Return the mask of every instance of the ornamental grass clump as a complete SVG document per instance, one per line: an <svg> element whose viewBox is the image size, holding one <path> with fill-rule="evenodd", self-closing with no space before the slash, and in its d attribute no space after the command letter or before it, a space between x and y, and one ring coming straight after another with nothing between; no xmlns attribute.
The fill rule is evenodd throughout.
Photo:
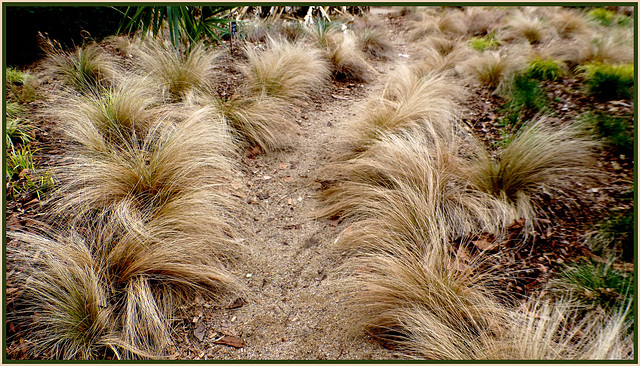
<svg viewBox="0 0 640 366"><path fill-rule="evenodd" d="M84 93L90 92L102 86L108 86L116 75L120 72L118 64L110 54L104 51L97 44L90 44L82 47L78 47L74 52L66 52L59 48L55 47L49 48L45 51L49 62L55 74L61 78L67 86L79 92Z"/></svg>
<svg viewBox="0 0 640 366"><path fill-rule="evenodd" d="M125 74L115 80L110 86L95 89L81 96L77 96L72 93L61 93L57 99L58 106L51 109L48 113L56 119L61 121L63 132L68 138L90 150L116 149L120 146L141 143L159 112L158 107L161 103L161 98L155 91L150 80L131 74Z"/></svg>
<svg viewBox="0 0 640 366"><path fill-rule="evenodd" d="M212 97L207 102L217 111L230 128L230 132L240 146L248 147L256 145L266 152L274 151L290 145L292 140L292 136L298 127L294 120L290 111L290 104L283 99L270 96L264 93L253 95L240 92L225 100Z"/></svg>
<svg viewBox="0 0 640 366"><path fill-rule="evenodd" d="M155 82L163 98L170 102L178 102L183 100L191 94L207 88L215 77L216 73L215 69L220 53L209 50L201 43L195 44L188 50L183 53L164 41L144 41L135 54L139 57L141 72Z"/></svg>
<svg viewBox="0 0 640 366"><path fill-rule="evenodd" d="M288 41L269 38L266 48L262 51L247 45L244 50L248 62L241 67L245 80L245 86L247 91L255 95L263 93L272 98L279 98L290 102L296 99L303 99L320 90L328 81L330 73L330 65L323 58L320 50L301 43L292 43Z"/></svg>
<svg viewBox="0 0 640 366"><path fill-rule="evenodd" d="M466 93L463 87L456 83L453 79L438 73L431 73L421 76L407 68L401 68L391 76L379 94L374 94L363 103L362 111L358 118L346 129L343 138L350 151L357 152L366 149L375 142L380 134L387 132L393 132L425 125L429 128L435 128L444 137L450 128L452 121L460 115L460 103L464 98Z"/></svg>
<svg viewBox="0 0 640 366"><path fill-rule="evenodd" d="M593 177L594 171L590 169L594 158L592 150L596 145L594 141L583 136L579 130L573 127L551 128L545 119L540 119L523 126L506 148L498 152L497 159L491 158L488 153L480 154L473 171L469 176L472 183L477 189L515 204L519 217L530 219L535 216L531 196L543 186L548 186L560 189L572 181Z"/></svg>

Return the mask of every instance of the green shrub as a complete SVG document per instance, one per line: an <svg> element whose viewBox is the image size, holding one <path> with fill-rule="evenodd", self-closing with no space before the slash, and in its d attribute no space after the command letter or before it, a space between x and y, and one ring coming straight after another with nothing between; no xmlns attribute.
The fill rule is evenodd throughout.
<svg viewBox="0 0 640 366"><path fill-rule="evenodd" d="M505 113L504 123L507 125L518 127L525 121L531 119L533 116L547 108L548 102L547 97L543 89L539 86L537 81L524 74L516 74L508 91L508 101L503 105L502 109Z"/></svg>
<svg viewBox="0 0 640 366"><path fill-rule="evenodd" d="M631 301L633 301L633 278L630 274L614 269L612 260L605 263L600 263L591 261L582 261L578 263L565 266L565 267L556 279L550 281L552 288L563 290L572 294L575 298L588 307L599 308L612 312L616 310L624 307Z"/></svg>
<svg viewBox="0 0 640 366"><path fill-rule="evenodd" d="M23 72L15 68L7 68L5 76L7 91L7 96L9 99L21 102L27 102L35 100L38 96L37 89L37 79L28 72Z"/></svg>
<svg viewBox="0 0 640 366"><path fill-rule="evenodd" d="M6 158L5 178L7 182L7 197L15 199L24 194L29 195L34 194L41 200L45 193L53 187L53 179L49 172L40 175L34 163L33 154L29 146L23 146L19 149L12 149Z"/></svg>
<svg viewBox="0 0 640 366"><path fill-rule="evenodd" d="M634 151L634 140L633 121L631 117L627 119L620 117L614 117L602 112L588 112L579 117L585 128L589 130L603 141L605 145L611 148L618 153L629 157L633 157Z"/></svg>
<svg viewBox="0 0 640 366"><path fill-rule="evenodd" d="M469 40L468 44L470 48L483 52L488 49L497 49L501 43L495 38L495 34L492 33L483 37L473 37Z"/></svg>
<svg viewBox="0 0 640 366"><path fill-rule="evenodd" d="M613 12L602 8L596 8L588 12L588 16L592 19L598 22L604 26L610 26L614 21L617 15Z"/></svg>
<svg viewBox="0 0 640 366"><path fill-rule="evenodd" d="M590 244L591 249L597 253L613 252L619 255L625 260L632 261L634 254L634 220L635 216L632 208L619 213L612 213L605 219L599 223L599 230L597 235L593 239Z"/></svg>
<svg viewBox="0 0 640 366"><path fill-rule="evenodd" d="M533 79L540 80L555 80L562 76L563 72L561 65L557 62L550 58L545 60L537 57L531 60L525 73L528 77Z"/></svg>
<svg viewBox="0 0 640 366"><path fill-rule="evenodd" d="M630 99L633 97L634 79L634 66L631 64L623 64L615 65L607 63L593 62L595 63L589 63L581 67L582 74L588 92L596 97L609 100L614 99Z"/></svg>

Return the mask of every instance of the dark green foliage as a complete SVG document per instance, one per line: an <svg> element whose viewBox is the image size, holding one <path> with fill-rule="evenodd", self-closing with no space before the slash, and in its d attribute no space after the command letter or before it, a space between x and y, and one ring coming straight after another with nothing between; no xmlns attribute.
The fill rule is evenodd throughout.
<svg viewBox="0 0 640 366"><path fill-rule="evenodd" d="M607 27L612 25L617 15L612 11L608 10L604 8L595 8L588 12L588 16L592 19L598 22L602 25Z"/></svg>
<svg viewBox="0 0 640 366"><path fill-rule="evenodd" d="M633 278L631 274L614 269L612 262L602 263L591 261L582 261L582 262L565 267L559 276L559 282L555 285L568 290L583 303L588 306L601 308L607 311L614 311L620 307L624 307L631 301L633 301Z"/></svg>
<svg viewBox="0 0 640 366"><path fill-rule="evenodd" d="M597 245L602 247L607 246L602 249L608 249L613 250L620 254L624 260L632 261L634 256L634 212L631 208L621 213L614 213L601 223L599 232L596 238Z"/></svg>
<svg viewBox="0 0 640 366"><path fill-rule="evenodd" d="M582 67L583 75L586 87L588 92L595 97L607 100L624 99L632 99L634 86L634 66L631 64L614 65L606 63L591 63Z"/></svg>
<svg viewBox="0 0 640 366"><path fill-rule="evenodd" d="M616 152L624 155L628 157L633 157L634 153L634 141L633 118L614 117L608 114L601 112L587 112L581 118L586 127L592 131L597 136L601 138L605 145L612 149Z"/></svg>
<svg viewBox="0 0 640 366"><path fill-rule="evenodd" d="M214 44L221 43L221 37L229 33L229 29L224 26L232 20L219 17L231 7L224 6L139 6L135 7L128 7L122 20L119 30L125 30L130 32L142 29L143 38L150 29L154 38L162 33L163 22L166 18L171 43L176 48L180 48L180 45L185 45L189 48L202 40L206 40Z"/></svg>
<svg viewBox="0 0 640 366"><path fill-rule="evenodd" d="M507 102L503 105L502 109L505 113L504 123L517 128L526 121L531 119L538 113L546 109L548 102L547 97L544 91L539 85L537 81L524 74L517 74L514 78L508 91Z"/></svg>
<svg viewBox="0 0 640 366"><path fill-rule="evenodd" d="M530 62L526 72L526 75L530 78L538 80L555 80L562 76L563 71L559 63L550 58L545 60L540 58L535 58Z"/></svg>
<svg viewBox="0 0 640 366"><path fill-rule="evenodd" d="M6 38L5 37L7 65L27 65L35 61L43 55L38 43L38 32L49 34L50 38L58 41L65 47L82 44L87 37L98 41L107 36L115 34L122 16L121 10L125 7L103 6L22 6L17 3L5 4Z"/></svg>

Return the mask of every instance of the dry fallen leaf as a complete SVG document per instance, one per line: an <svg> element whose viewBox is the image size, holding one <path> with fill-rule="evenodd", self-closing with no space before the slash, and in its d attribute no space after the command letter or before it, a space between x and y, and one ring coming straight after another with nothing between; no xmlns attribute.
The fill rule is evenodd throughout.
<svg viewBox="0 0 640 366"><path fill-rule="evenodd" d="M205 327L203 322L198 322L194 331L194 335L199 341L203 341L205 334Z"/></svg>
<svg viewBox="0 0 640 366"><path fill-rule="evenodd" d="M221 338L215 341L214 343L217 344L228 345L237 348L241 348L245 346L245 342L241 339L237 337L225 335Z"/></svg>
<svg viewBox="0 0 640 366"><path fill-rule="evenodd" d="M494 241L490 241L486 239L483 239L485 238L473 241L470 242L474 245L479 249L484 251L489 250L487 251L492 251L498 247L498 243Z"/></svg>

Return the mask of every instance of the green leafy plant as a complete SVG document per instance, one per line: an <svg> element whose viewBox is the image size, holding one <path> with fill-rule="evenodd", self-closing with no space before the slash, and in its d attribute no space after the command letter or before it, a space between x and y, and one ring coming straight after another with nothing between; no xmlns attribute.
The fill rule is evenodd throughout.
<svg viewBox="0 0 640 366"><path fill-rule="evenodd" d="M608 26L612 25L617 15L612 11L602 8L598 7L589 11L587 14L590 18L598 22L604 26Z"/></svg>
<svg viewBox="0 0 640 366"><path fill-rule="evenodd" d="M37 79L27 71L25 72L19 70L15 68L7 68L5 73L7 90L7 97L11 100L22 102L27 102L32 101L38 98L37 85Z"/></svg>
<svg viewBox="0 0 640 366"><path fill-rule="evenodd" d="M614 99L629 99L633 98L633 90L635 81L634 76L634 68L633 64L622 64L616 65L607 63L596 62L586 64L580 68L588 92L596 97L609 100Z"/></svg>
<svg viewBox="0 0 640 366"><path fill-rule="evenodd" d="M24 145L17 149L12 149L6 158L6 166L5 170L7 185L7 196L13 199L16 199L23 194L29 195L34 194L40 201L44 196L44 194L52 188L54 183L52 175L48 172L41 174L34 164L33 152L29 146Z"/></svg>
<svg viewBox="0 0 640 366"><path fill-rule="evenodd" d="M590 246L592 250L597 253L602 253L613 252L613 254L619 255L625 260L632 261L634 253L634 241L635 235L634 222L635 214L633 209L627 209L621 212L612 213L598 224L599 227L598 232L590 241Z"/></svg>
<svg viewBox="0 0 640 366"><path fill-rule="evenodd" d="M578 118L584 126L598 137L609 147L613 149L617 152L626 156L632 157L634 153L634 139L633 122L632 118L615 117L606 113L598 112L586 112Z"/></svg>
<svg viewBox="0 0 640 366"><path fill-rule="evenodd" d="M164 22L166 19L170 42L177 50L184 44L189 49L194 45L206 40L213 44L221 43L221 37L230 33L229 29L225 27L232 19L222 17L232 8L227 6L139 6L135 7L128 7L120 26L120 30L131 32L141 28L143 40L150 29L154 39L164 32Z"/></svg>
<svg viewBox="0 0 640 366"><path fill-rule="evenodd" d="M599 263L591 260L585 261L565 266L558 278L551 282L552 288L558 288L569 292L583 303L593 307L598 307L608 311L613 311L619 308L624 307L633 300L633 279L632 275L612 268L614 263L611 259L605 263Z"/></svg>
<svg viewBox="0 0 640 366"><path fill-rule="evenodd" d="M500 42L496 39L495 35L492 31L492 33L482 37L473 37L469 40L468 44L470 48L483 52L488 49L496 49L500 46Z"/></svg>
<svg viewBox="0 0 640 366"><path fill-rule="evenodd" d="M506 114L504 118L506 124L517 128L526 121L532 118L538 113L546 109L548 102L547 97L543 90L539 85L537 81L524 74L516 74L508 91L508 101L503 105L502 109Z"/></svg>
<svg viewBox="0 0 640 366"><path fill-rule="evenodd" d="M538 80L555 80L563 75L564 71L561 64L550 58L546 59L537 57L531 60L524 74L530 78Z"/></svg>

